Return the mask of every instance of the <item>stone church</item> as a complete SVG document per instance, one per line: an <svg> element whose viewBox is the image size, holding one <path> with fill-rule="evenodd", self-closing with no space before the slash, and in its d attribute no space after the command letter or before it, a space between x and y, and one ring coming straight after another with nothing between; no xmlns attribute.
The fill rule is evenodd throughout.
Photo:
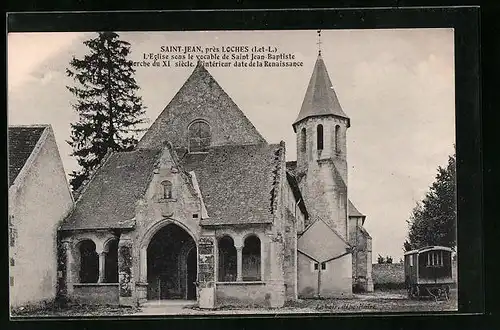
<svg viewBox="0 0 500 330"><path fill-rule="evenodd" d="M98 168L76 193L73 210L59 228L58 235L60 249L58 258L59 294L81 302L135 305L151 300L197 300L200 308L212 308L222 305L254 305L281 307L286 301L301 298L350 296L354 290L373 290L371 275L371 238L363 226L366 217L357 210L348 198L348 175L346 135L351 122L339 103L322 58L319 54L297 118L290 126L297 135L297 161L286 161L285 143L269 144L200 62L191 75L142 138L133 151L108 153Z"/></svg>

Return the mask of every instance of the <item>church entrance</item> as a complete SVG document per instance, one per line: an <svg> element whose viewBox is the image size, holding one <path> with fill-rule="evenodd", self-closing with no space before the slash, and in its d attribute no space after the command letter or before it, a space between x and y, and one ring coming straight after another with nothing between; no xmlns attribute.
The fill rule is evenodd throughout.
<svg viewBox="0 0 500 330"><path fill-rule="evenodd" d="M168 224L159 230L152 238L147 249L147 269L148 291L147 295L149 300L196 299L197 259L197 252L196 245L192 237L182 228L174 224Z"/></svg>

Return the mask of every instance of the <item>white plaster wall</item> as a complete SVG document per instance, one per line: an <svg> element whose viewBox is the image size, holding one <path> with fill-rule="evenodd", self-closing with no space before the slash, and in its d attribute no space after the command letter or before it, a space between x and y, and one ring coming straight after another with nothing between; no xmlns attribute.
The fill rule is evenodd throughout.
<svg viewBox="0 0 500 330"><path fill-rule="evenodd" d="M321 270L320 295L323 297L332 297L347 296L352 294L352 254L348 254L340 258L330 261L326 263L326 270Z"/></svg>
<svg viewBox="0 0 500 330"><path fill-rule="evenodd" d="M13 224L17 231L17 237L15 247L10 250L11 257L14 258L15 265L10 267L10 276L14 276L14 286L10 287L11 306L16 306L54 298L56 293L57 273L57 227L72 208L73 202L52 130L48 128L49 132L46 140L30 168L27 172L24 180L13 197L10 211L13 216Z"/></svg>

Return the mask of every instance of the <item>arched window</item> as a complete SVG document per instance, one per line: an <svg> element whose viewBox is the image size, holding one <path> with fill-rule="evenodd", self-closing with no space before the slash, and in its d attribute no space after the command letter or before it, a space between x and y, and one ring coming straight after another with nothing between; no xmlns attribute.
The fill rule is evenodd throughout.
<svg viewBox="0 0 500 330"><path fill-rule="evenodd" d="M306 145L307 139L306 132L306 128L302 128L300 138L300 150L303 152L307 151L306 150Z"/></svg>
<svg viewBox="0 0 500 330"><path fill-rule="evenodd" d="M318 126L317 124L317 150L323 150L323 140L324 142L323 135L323 125L319 124Z"/></svg>
<svg viewBox="0 0 500 330"><path fill-rule="evenodd" d="M189 148L189 152L206 152L211 143L211 139L210 126L206 122L202 121L195 121L189 126L188 130Z"/></svg>
<svg viewBox="0 0 500 330"><path fill-rule="evenodd" d="M336 153L340 153L340 140L339 142L340 136L340 127L341 126L337 125L335 127L335 151Z"/></svg>
<svg viewBox="0 0 500 330"><path fill-rule="evenodd" d="M242 253L242 275L244 281L261 281L261 243L259 238L255 235L251 235L245 239L243 248Z"/></svg>
<svg viewBox="0 0 500 330"><path fill-rule="evenodd" d="M105 260L104 283L118 283L118 239L114 239L109 242L105 248L106 255Z"/></svg>
<svg viewBox="0 0 500 330"><path fill-rule="evenodd" d="M162 188L163 191L161 192L163 193L162 198L165 199L169 199L173 198L172 191L172 182L167 180L161 182Z"/></svg>
<svg viewBox="0 0 500 330"><path fill-rule="evenodd" d="M229 282L237 280L237 254L233 239L228 236L224 236L218 240L218 280L221 282Z"/></svg>
<svg viewBox="0 0 500 330"><path fill-rule="evenodd" d="M79 243L80 261L80 268L79 275L81 283L97 283L99 276L99 257L96 251L96 247L95 243L91 240L85 240Z"/></svg>

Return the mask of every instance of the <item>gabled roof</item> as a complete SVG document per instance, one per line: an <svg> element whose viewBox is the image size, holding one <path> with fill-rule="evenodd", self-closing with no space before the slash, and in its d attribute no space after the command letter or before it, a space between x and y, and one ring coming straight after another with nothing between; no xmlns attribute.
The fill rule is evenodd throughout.
<svg viewBox="0 0 500 330"><path fill-rule="evenodd" d="M117 152L110 155L90 180L76 202L73 212L65 219L60 229L65 230L119 228L131 228L134 224L136 202L143 196L152 178L155 165L161 154L161 150L146 150L139 149L129 152Z"/></svg>
<svg viewBox="0 0 500 330"><path fill-rule="evenodd" d="M314 222L310 224L298 238L298 250L303 253L321 262L343 255L351 246L337 231L320 218L317 218Z"/></svg>
<svg viewBox="0 0 500 330"><path fill-rule="evenodd" d="M350 199L348 202L348 213L349 217L364 217L366 216L357 210L357 209L351 201Z"/></svg>
<svg viewBox="0 0 500 330"><path fill-rule="evenodd" d="M236 145L266 143L264 138L227 93L199 61L192 73L172 99L149 128L137 144L137 148L161 148L167 140L177 147L183 147L187 146L188 137L186 128L195 120L202 119L214 128L212 138L212 145Z"/></svg>
<svg viewBox="0 0 500 330"><path fill-rule="evenodd" d="M33 152L44 131L49 125L34 125L32 126L9 126L8 131L8 143L9 183L9 187L12 185Z"/></svg>
<svg viewBox="0 0 500 330"><path fill-rule="evenodd" d="M284 156L282 145L256 144L258 145L220 146L210 148L208 153L202 154L186 154L180 149L176 149L183 168L186 172L194 170L209 217L200 221L202 225L252 224L263 223L271 223L273 219L273 203L275 203L277 185L276 176Z"/></svg>
<svg viewBox="0 0 500 330"><path fill-rule="evenodd" d="M325 221L322 218L316 217L316 219L307 226L300 234L300 236L302 236L312 227L318 225L315 223L320 222L321 222L324 224L343 242L347 245L350 246L349 242L346 241L338 231L331 226Z"/></svg>
<svg viewBox="0 0 500 330"><path fill-rule="evenodd" d="M314 116L336 116L345 118L349 120L349 118L343 111L335 91L333 87L324 62L320 54L318 55L301 108L297 118L293 124L294 128L296 124L305 119Z"/></svg>
<svg viewBox="0 0 500 330"><path fill-rule="evenodd" d="M371 236L366 229L362 226L358 226L358 228L361 232L366 238L371 238Z"/></svg>

